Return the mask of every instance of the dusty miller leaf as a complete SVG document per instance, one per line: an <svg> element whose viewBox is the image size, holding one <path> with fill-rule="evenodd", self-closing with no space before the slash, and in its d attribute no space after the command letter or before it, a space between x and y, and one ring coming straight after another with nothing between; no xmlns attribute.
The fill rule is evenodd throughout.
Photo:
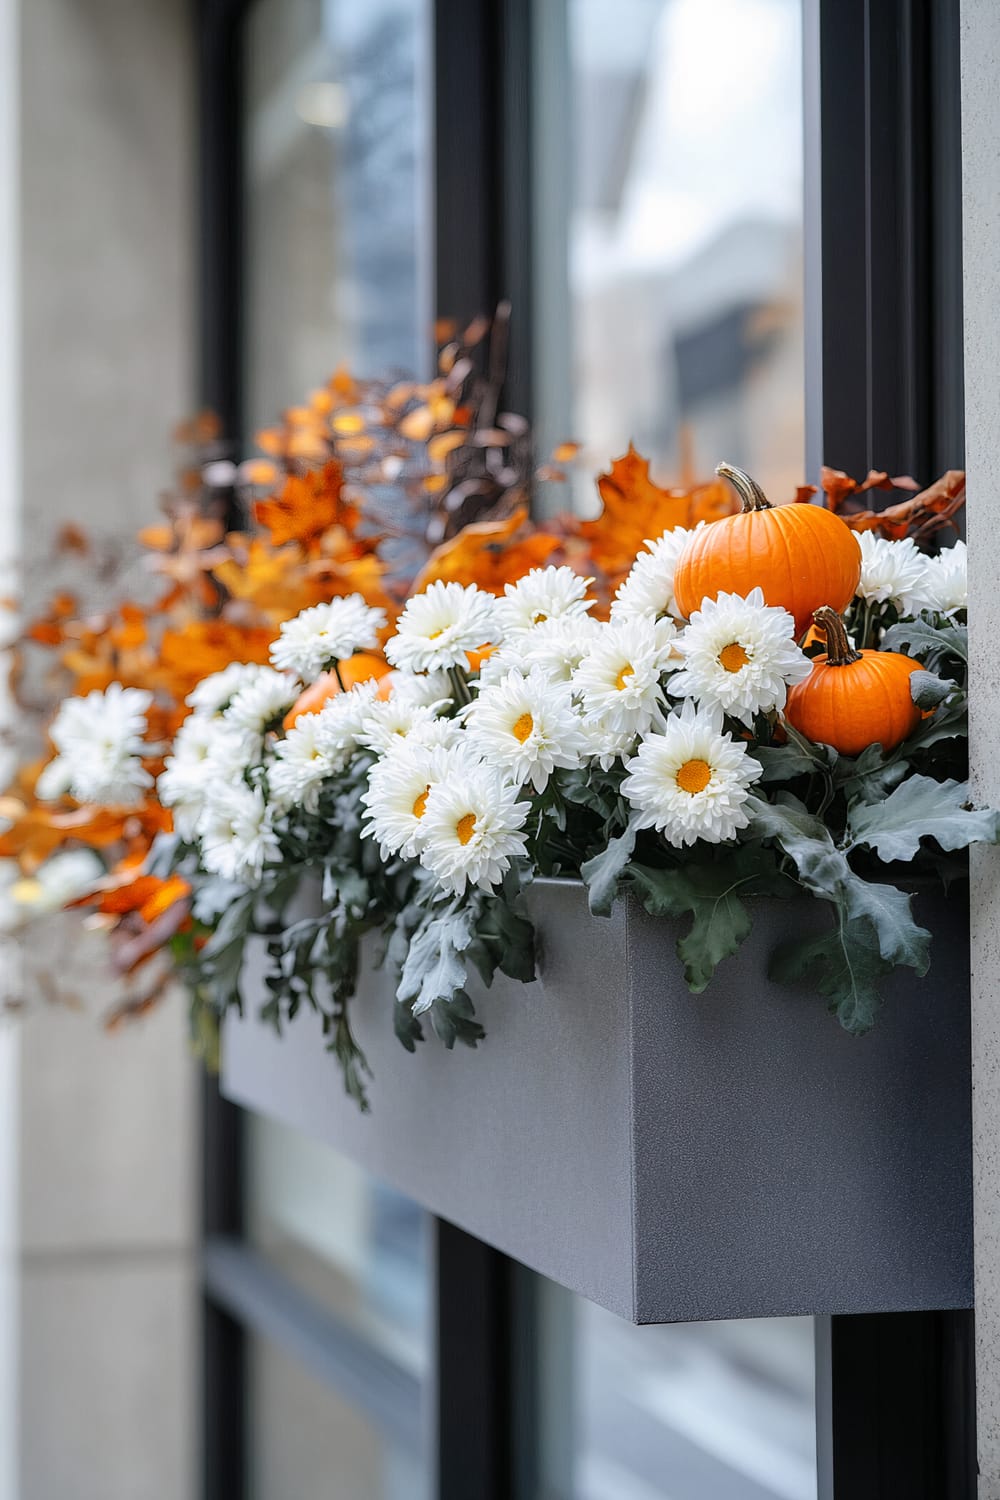
<svg viewBox="0 0 1000 1500"><path fill-rule="evenodd" d="M769 972L773 979L787 984L806 979L826 998L844 1028L855 1034L862 1034L873 1026L881 1001L878 984L893 966L883 958L875 932L870 923L862 919L848 920L838 919L833 931L808 942L784 945L772 957Z"/></svg>
<svg viewBox="0 0 1000 1500"><path fill-rule="evenodd" d="M955 688L954 683L942 678L931 672L922 669L912 673L909 680L911 699L917 706L926 711L936 708Z"/></svg>
<svg viewBox="0 0 1000 1500"><path fill-rule="evenodd" d="M1000 838L1000 812L968 809L968 784L953 780L939 781L915 773L883 800L870 803L856 803L849 811L849 831L854 846L870 847L883 862L911 861L918 853L922 838L933 838L944 851L962 849L975 842L996 843Z"/></svg>
<svg viewBox="0 0 1000 1500"><path fill-rule="evenodd" d="M788 893L789 881L780 875L772 857L758 846L746 845L734 851L731 856L719 862L660 869L631 865L628 876L650 915L678 917L691 915L690 929L677 941L677 954L683 964L686 982L693 993L701 993L707 986L718 964L735 953L751 930L752 918L743 901L749 895Z"/></svg>
<svg viewBox="0 0 1000 1500"><path fill-rule="evenodd" d="M419 1015L428 1010L438 1001L448 1001L465 986L467 975L466 953L475 937L475 910L467 904L431 913L410 940L397 991L397 999L404 1004L412 1004L413 1015Z"/></svg>
<svg viewBox="0 0 1000 1500"><path fill-rule="evenodd" d="M634 819L620 836L610 840L604 849L581 866L581 875L588 889L590 910L593 915L609 916L617 897L621 878L634 850L637 833Z"/></svg>

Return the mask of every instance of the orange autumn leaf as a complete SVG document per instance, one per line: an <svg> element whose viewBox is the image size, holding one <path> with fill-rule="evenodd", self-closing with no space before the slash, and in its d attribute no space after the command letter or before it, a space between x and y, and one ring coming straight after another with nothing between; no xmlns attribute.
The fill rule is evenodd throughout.
<svg viewBox="0 0 1000 1500"><path fill-rule="evenodd" d="M527 518L527 508L521 505L504 520L471 524L436 549L412 585L410 593L417 593L436 581L476 584L488 592L501 594L506 583L520 577L534 567L543 566L562 545L561 537L532 528Z"/></svg>
<svg viewBox="0 0 1000 1500"><path fill-rule="evenodd" d="M352 530L357 522L356 510L342 501L343 470L338 462L331 460L320 469L301 475L289 475L278 495L255 503L254 512L257 521L268 530L272 545L278 547L290 541L304 541L319 534L332 525L341 524Z"/></svg>
<svg viewBox="0 0 1000 1500"><path fill-rule="evenodd" d="M81 807L70 810L37 805L30 808L12 797L0 797L0 818L10 821L10 826L0 836L0 857L18 858L24 871L33 872L52 854L67 844L84 844L97 849L107 848L123 842L148 847L157 832L169 830L171 823L168 811L151 802L135 809Z"/></svg>
<svg viewBox="0 0 1000 1500"><path fill-rule="evenodd" d="M96 885L95 889L69 904L76 907L88 907L100 915L119 916L136 911L146 924L154 921L177 902L185 900L191 895L191 886L178 873L165 878L150 874L134 873L130 868L110 876Z"/></svg>
<svg viewBox="0 0 1000 1500"><path fill-rule="evenodd" d="M597 482L603 505L603 512L596 520L579 523L579 532L590 544L594 561L612 580L622 576L631 566L644 541L658 537L665 531L732 513L736 506L735 498L725 496L723 486L710 484L691 490L662 488L649 477L649 462L630 445L628 453L613 462L610 471L599 476Z"/></svg>

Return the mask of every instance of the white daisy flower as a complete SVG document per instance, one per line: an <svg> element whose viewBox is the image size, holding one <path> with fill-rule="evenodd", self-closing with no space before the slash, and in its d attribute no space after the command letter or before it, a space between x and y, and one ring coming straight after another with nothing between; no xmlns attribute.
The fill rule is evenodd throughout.
<svg viewBox="0 0 1000 1500"><path fill-rule="evenodd" d="M424 837L424 817L431 791L435 785L447 776L451 767L459 763L455 751L446 747L420 744L408 739L400 742L370 769L368 788L362 797L368 819L362 830L362 836L378 839L383 859L398 854L410 859L420 851Z"/></svg>
<svg viewBox="0 0 1000 1500"><path fill-rule="evenodd" d="M695 697L703 706L718 707L750 727L756 714L784 707L788 685L803 681L811 672L811 663L795 642L795 619L781 607L766 606L761 588L756 588L745 597L721 592L715 600L705 600L676 643L684 659L682 669L671 676L667 689L674 696Z"/></svg>
<svg viewBox="0 0 1000 1500"><path fill-rule="evenodd" d="M428 725L437 719L437 706L411 703L394 695L385 701L376 701L371 704L364 718L358 738L361 744L379 754L384 754L396 743L421 726Z"/></svg>
<svg viewBox="0 0 1000 1500"><path fill-rule="evenodd" d="M420 861L446 890L460 895L469 885L491 890L500 882L512 859L525 855L525 836L521 830L528 814L528 804L518 800L518 788L503 779L486 762L470 763L464 756L449 767L448 776L431 787L424 813Z"/></svg>
<svg viewBox="0 0 1000 1500"><path fill-rule="evenodd" d="M913 612L924 609L951 616L968 607L967 551L966 542L958 540L938 556L927 560L922 597L910 601Z"/></svg>
<svg viewBox="0 0 1000 1500"><path fill-rule="evenodd" d="M496 619L504 638L529 631L538 624L561 618L576 618L586 615L595 601L586 599L586 590L594 579L581 577L567 566L533 568L516 582L505 584L505 597L496 602Z"/></svg>
<svg viewBox="0 0 1000 1500"><path fill-rule="evenodd" d="M578 767L587 747L569 686L558 686L539 668L524 676L512 671L497 684L485 687L465 713L467 741L484 759L519 786L529 781L537 792L543 792L554 769Z"/></svg>
<svg viewBox="0 0 1000 1500"><path fill-rule="evenodd" d="M350 658L356 651L376 649L378 642L378 633L386 624L385 611L368 606L360 594L355 593L307 608L291 619L281 624L279 639L270 646L270 659L276 668L292 672L306 683L312 682L335 662Z"/></svg>
<svg viewBox="0 0 1000 1500"><path fill-rule="evenodd" d="M268 785L272 801L282 809L298 806L311 813L316 811L319 795L324 781L342 769L341 759L330 735L324 732L322 713L301 714L286 735L275 747L275 760L268 772Z"/></svg>
<svg viewBox="0 0 1000 1500"><path fill-rule="evenodd" d="M662 717L663 699L660 681L670 662L676 634L673 622L665 620L657 623L639 617L625 622L603 625L572 677L573 687L581 698L585 719L598 721L617 741L625 732L634 736L647 732L651 725Z"/></svg>
<svg viewBox="0 0 1000 1500"><path fill-rule="evenodd" d="M589 615L576 615L551 619L505 641L480 667L479 680L482 686L498 683L512 670L525 674L536 668L543 670L553 681L567 683L594 641L600 637L603 626Z"/></svg>
<svg viewBox="0 0 1000 1500"><path fill-rule="evenodd" d="M451 704L452 686L446 669L423 674L415 674L396 670L389 674L390 689L392 696L415 705Z"/></svg>
<svg viewBox="0 0 1000 1500"><path fill-rule="evenodd" d="M416 673L433 671L457 665L467 666L467 653L499 639L495 616L496 602L494 598L476 587L438 581L429 585L425 591L409 599L397 623L397 633L385 646L386 655L391 664L405 671Z"/></svg>
<svg viewBox="0 0 1000 1500"><path fill-rule="evenodd" d="M150 692L113 683L103 692L95 690L85 696L65 699L48 732L58 754L42 772L36 784L36 794L45 801L69 792L78 802L100 805L132 806L141 800L143 792L153 784L153 778L142 764L142 757L150 750L143 739L148 726L146 716L154 698Z"/></svg>
<svg viewBox="0 0 1000 1500"><path fill-rule="evenodd" d="M680 620L673 594L673 578L678 559L692 533L692 529L677 527L663 533L658 539L645 541L643 547L649 550L639 552L630 572L619 588L611 607L611 619L616 622L642 616L655 620L670 616ZM705 523L700 521L694 530L699 530Z"/></svg>
<svg viewBox="0 0 1000 1500"><path fill-rule="evenodd" d="M326 702L316 716L318 721L315 727L317 744L331 767L331 774L339 774L346 769L350 761L360 748L362 730L376 697L378 685L370 680L355 685L345 693L341 693Z"/></svg>
<svg viewBox="0 0 1000 1500"><path fill-rule="evenodd" d="M878 537L869 531L858 534L862 559L861 575L855 596L869 603L891 603L903 615L919 612L926 587L925 582L929 559L919 551L910 537L895 542Z"/></svg>
<svg viewBox="0 0 1000 1500"><path fill-rule="evenodd" d="M240 782L247 767L243 735L223 720L195 712L184 721L175 735L172 755L168 757L157 781L157 796L163 805L172 809L174 829L186 843L193 842L203 807L207 788L212 784Z"/></svg>
<svg viewBox="0 0 1000 1500"><path fill-rule="evenodd" d="M638 813L638 827L656 827L670 844L678 848L697 842L720 843L730 839L750 822L744 807L748 796L747 788L761 776L762 766L747 753L746 746L722 732L722 715L720 709L696 709L688 699L677 714L671 716L662 731L643 739L634 758L627 762L622 791Z"/></svg>
<svg viewBox="0 0 1000 1500"><path fill-rule="evenodd" d="M225 668L202 679L186 699L186 703L198 713L213 715L222 711L239 688L254 680L260 668L257 664L232 663Z"/></svg>
<svg viewBox="0 0 1000 1500"><path fill-rule="evenodd" d="M581 726L585 744L585 759L595 762L606 772L617 760L623 760L633 753L638 736L636 732L627 727L614 728L601 719L582 717Z"/></svg>
<svg viewBox="0 0 1000 1500"><path fill-rule="evenodd" d="M256 758L261 752L263 736L266 730L282 718L301 691L301 685L293 676L260 665L235 691L223 713L224 720L244 736L248 758Z"/></svg>
<svg viewBox="0 0 1000 1500"><path fill-rule="evenodd" d="M279 842L273 828L273 809L268 805L260 787L241 785L212 785L208 792L199 830L202 863L207 871L249 887L259 885L265 864L277 859L280 853Z"/></svg>

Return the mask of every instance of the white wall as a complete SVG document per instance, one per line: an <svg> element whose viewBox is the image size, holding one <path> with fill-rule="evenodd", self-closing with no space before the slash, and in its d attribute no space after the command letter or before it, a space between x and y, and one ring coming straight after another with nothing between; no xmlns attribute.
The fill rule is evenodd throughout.
<svg viewBox="0 0 1000 1500"><path fill-rule="evenodd" d="M972 695L971 752L976 797L1000 806L1000 759L996 749L1000 732L1000 597L995 583L1000 569L1000 237L1000 10L995 0L962 0L963 204L968 511ZM1000 849L976 850L973 869L973 1061L978 1439L981 1471L980 1500L1000 1500Z"/></svg>
<svg viewBox="0 0 1000 1500"><path fill-rule="evenodd" d="M123 538L155 513L158 493L170 476L170 428L192 408L192 8L187 0L20 0L20 164L21 343L17 367L21 416L3 378L11 360L4 306L0 311L0 465L10 454L4 422L18 421L22 465L21 500L27 564L37 564L57 522L67 518ZM21 1029L15 1136L0 1123L0 1152L13 1137L19 1144L20 1376L20 1476L16 1500L187 1500L196 1493L195 1087L180 996L144 1021L109 1036L99 1022L108 997L98 968L73 955L76 984L87 1002L82 1013L54 1008L37 997ZM4 295L4 161L0 157L0 300ZM17 58L0 35L0 68L12 69ZM9 116L14 96L0 77L0 111ZM6 31L17 0L0 0ZM13 486L0 469L0 503ZM0 512L4 539L12 534L7 510Z"/></svg>

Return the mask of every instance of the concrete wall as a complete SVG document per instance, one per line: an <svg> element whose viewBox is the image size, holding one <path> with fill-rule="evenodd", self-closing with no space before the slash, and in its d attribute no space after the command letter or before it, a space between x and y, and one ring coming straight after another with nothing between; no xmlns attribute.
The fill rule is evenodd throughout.
<svg viewBox="0 0 1000 1500"><path fill-rule="evenodd" d="M20 0L20 431L23 527L29 572L63 518L124 538L155 512L157 494L170 474L170 427L192 407L192 63L189 0ZM16 1107L19 1131L20 1363L20 1500L187 1500L196 1493L195 1090L180 996L146 1020L108 1036L99 1023L108 995L97 964L82 965L77 949L72 964L86 1007L75 1013L36 1001L21 1029Z"/></svg>
<svg viewBox="0 0 1000 1500"><path fill-rule="evenodd" d="M1000 567L1000 503L996 476L1000 473L1000 91L996 88L1000 61L1000 9L995 0L962 0L962 67L966 400L972 697L971 750L976 796L1000 806L1000 761L996 749L1000 733L1000 596L995 585ZM974 1091L978 1427L982 1500L1000 1500L1000 849L976 851L973 886L973 1083Z"/></svg>

